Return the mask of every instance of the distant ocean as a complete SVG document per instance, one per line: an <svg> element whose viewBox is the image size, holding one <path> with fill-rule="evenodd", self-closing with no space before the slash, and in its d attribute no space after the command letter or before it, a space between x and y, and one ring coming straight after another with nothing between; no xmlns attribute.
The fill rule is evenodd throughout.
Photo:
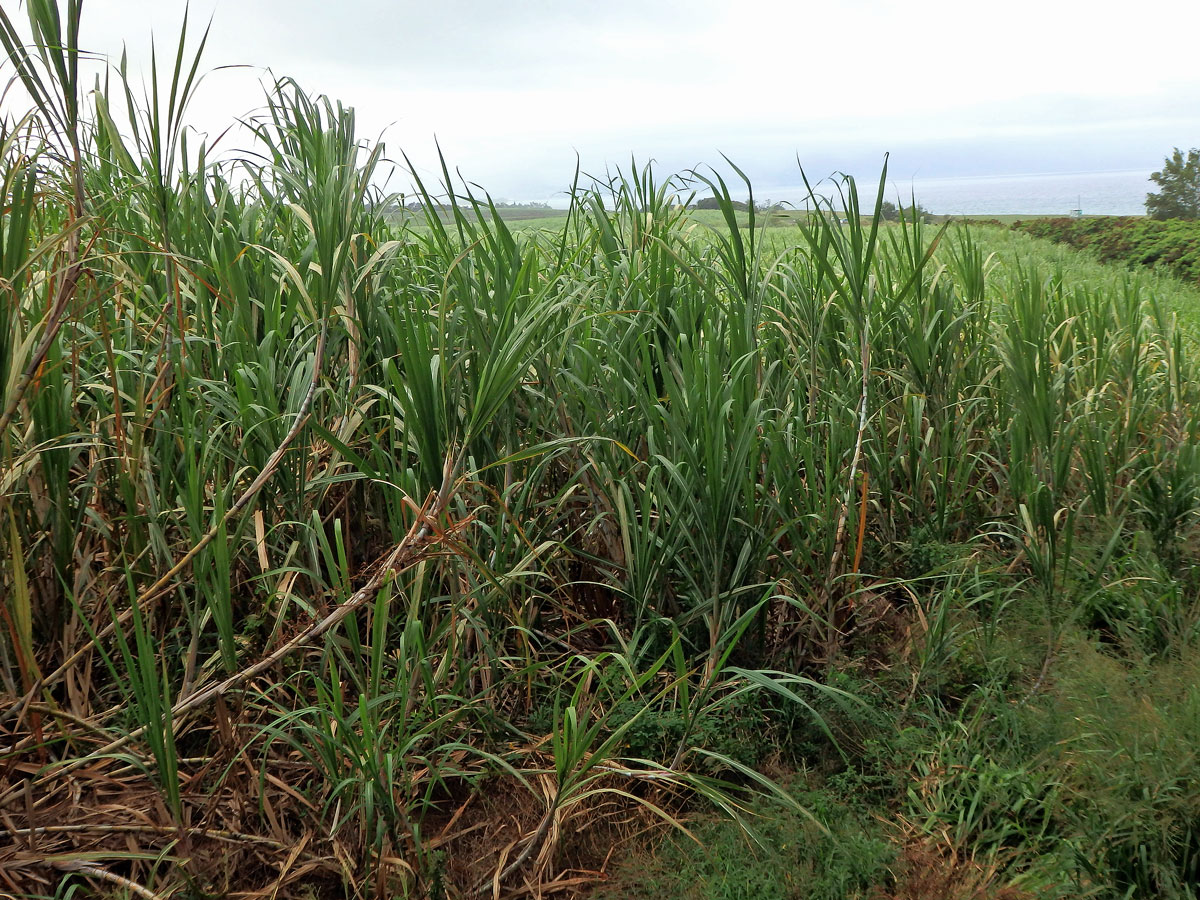
<svg viewBox="0 0 1200 900"><path fill-rule="evenodd" d="M1084 214L1144 215L1146 194L1156 189L1145 170L1080 173L1010 175L938 178L890 179L885 198L908 205L914 193L918 203L933 214L966 215L1069 215L1072 210L1081 208ZM803 186L754 191L758 196L775 201L787 201L802 208L807 195ZM858 177L857 181L864 206L867 201L865 194L873 193L878 180Z"/></svg>

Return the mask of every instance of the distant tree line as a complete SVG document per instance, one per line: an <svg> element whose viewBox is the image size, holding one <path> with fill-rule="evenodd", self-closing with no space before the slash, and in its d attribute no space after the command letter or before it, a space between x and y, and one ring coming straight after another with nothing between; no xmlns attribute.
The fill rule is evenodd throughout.
<svg viewBox="0 0 1200 900"><path fill-rule="evenodd" d="M698 210L713 210L721 208L721 204L717 197L704 197L695 201L690 208ZM754 205L756 211L761 212L777 211L783 208L781 203L767 203L757 200ZM749 211L749 201L732 200L731 204L736 211Z"/></svg>
<svg viewBox="0 0 1200 900"><path fill-rule="evenodd" d="M918 203L912 207L898 206L890 201L883 201L880 212L881 218L885 221L895 222L900 220L901 216L908 222L914 221L919 217L923 223L929 222L931 215L928 210Z"/></svg>
<svg viewBox="0 0 1200 900"><path fill-rule="evenodd" d="M552 208L549 203L538 201L490 201L495 208L506 210L548 210ZM420 211L427 206L420 198L406 200L402 197L397 201L393 201L385 206L385 212L399 213L401 210ZM447 202L438 202L433 203L433 208L446 212L450 211L453 207Z"/></svg>
<svg viewBox="0 0 1200 900"><path fill-rule="evenodd" d="M551 207L549 203L538 201L527 201L523 202L515 201L492 201L497 209L550 209Z"/></svg>

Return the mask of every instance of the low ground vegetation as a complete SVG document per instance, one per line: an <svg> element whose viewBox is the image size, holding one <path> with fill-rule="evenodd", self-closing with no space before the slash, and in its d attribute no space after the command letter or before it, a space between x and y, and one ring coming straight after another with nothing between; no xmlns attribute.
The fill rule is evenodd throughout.
<svg viewBox="0 0 1200 900"><path fill-rule="evenodd" d="M1032 235L1092 251L1102 260L1133 265L1160 267L1193 284L1200 284L1200 221L1183 219L1155 220L1142 217L1104 217L1070 218L1061 217L1025 221L1012 226Z"/></svg>

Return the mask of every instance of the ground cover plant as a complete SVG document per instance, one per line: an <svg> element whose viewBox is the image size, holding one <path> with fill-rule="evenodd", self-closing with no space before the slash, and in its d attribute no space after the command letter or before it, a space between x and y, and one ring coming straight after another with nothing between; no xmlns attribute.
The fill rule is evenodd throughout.
<svg viewBox="0 0 1200 900"><path fill-rule="evenodd" d="M1192 283L1200 283L1200 222L1193 219L1175 219L1159 220L1143 217L1107 217L1053 218L1025 221L1014 226L1032 235L1092 250L1102 260L1138 265L1159 266Z"/></svg>
<svg viewBox="0 0 1200 900"><path fill-rule="evenodd" d="M1197 880L1195 730L1197 387L1192 368L1196 295L1156 275L1110 270L1005 231L881 223L882 191L838 179L834 202L787 228L762 229L749 183L732 167L666 177L636 164L601 182L578 178L562 223L515 231L485 197L452 180L421 186L421 220L398 222L376 185L384 151L359 139L352 111L284 79L268 89L251 152L217 158L185 128L204 37L184 32L144 94L115 72L92 91L78 68L80 3L30 3L28 28L0 11L0 37L31 107L0 122L0 596L0 885L14 896L470 897L586 892L602 881L658 894L671 890L647 860L666 859L692 892L735 897L751 858L797 867L753 896L1194 896ZM716 228L687 209L697 190L718 198ZM615 875L620 857L643 860L639 878Z"/></svg>

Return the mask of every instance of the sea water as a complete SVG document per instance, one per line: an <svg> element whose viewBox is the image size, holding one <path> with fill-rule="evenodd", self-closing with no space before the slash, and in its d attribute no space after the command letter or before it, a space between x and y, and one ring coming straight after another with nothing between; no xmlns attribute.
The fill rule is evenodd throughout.
<svg viewBox="0 0 1200 900"><path fill-rule="evenodd" d="M1144 170L1103 172L972 176L937 178L889 179L885 198L908 207L914 194L918 204L934 214L983 216L992 215L1069 215L1078 208L1085 215L1140 215L1145 213L1145 195L1157 189ZM804 209L806 192L802 186L769 191L770 199L785 201ZM878 182L877 177L857 179L863 207L869 203ZM818 193L827 193L818 186Z"/></svg>

